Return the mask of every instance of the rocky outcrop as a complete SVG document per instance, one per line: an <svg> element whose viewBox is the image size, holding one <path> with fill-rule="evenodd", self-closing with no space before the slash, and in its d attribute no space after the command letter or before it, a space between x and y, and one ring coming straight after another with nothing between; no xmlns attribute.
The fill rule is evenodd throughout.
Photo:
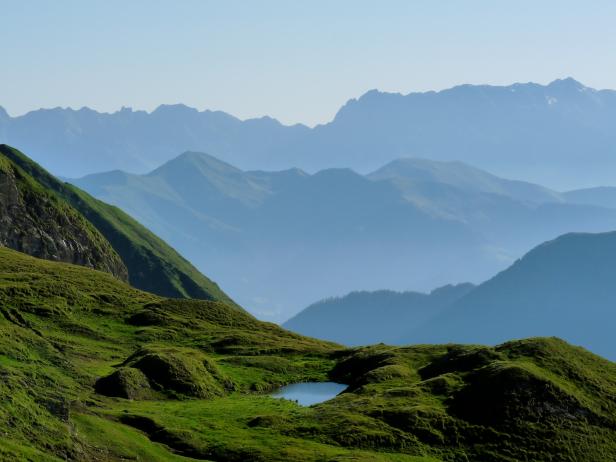
<svg viewBox="0 0 616 462"><path fill-rule="evenodd" d="M26 174L7 160L0 158L0 245L40 258L76 264L108 272L122 280L128 281L128 271L122 260L102 235L78 212L69 205L45 189Z"/></svg>

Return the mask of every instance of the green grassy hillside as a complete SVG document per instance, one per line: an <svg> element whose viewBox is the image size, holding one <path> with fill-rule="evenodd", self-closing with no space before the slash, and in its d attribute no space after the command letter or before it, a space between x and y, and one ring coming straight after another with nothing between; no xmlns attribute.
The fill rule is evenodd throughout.
<svg viewBox="0 0 616 462"><path fill-rule="evenodd" d="M333 344L292 334L272 324L259 322L239 308L222 302L168 299L136 290L108 274L78 266L41 260L7 249L0 249L0 421L0 460L167 461L194 460L231 461L422 461L613 460L616 453L616 365L556 339L535 339L507 343L497 347L439 346L388 347L383 345L349 350ZM265 392L286 383L329 379L350 384L349 390L333 400L310 408L268 397Z"/></svg>
<svg viewBox="0 0 616 462"><path fill-rule="evenodd" d="M106 239L120 256L128 271L129 282L135 287L157 294L170 297L184 297L232 302L229 298L217 285L202 274L166 243L118 208L106 204L93 198L88 194L73 186L59 181L19 151L6 145L0 145L0 159L19 167L42 192L55 194L60 201L65 201L87 219Z"/></svg>

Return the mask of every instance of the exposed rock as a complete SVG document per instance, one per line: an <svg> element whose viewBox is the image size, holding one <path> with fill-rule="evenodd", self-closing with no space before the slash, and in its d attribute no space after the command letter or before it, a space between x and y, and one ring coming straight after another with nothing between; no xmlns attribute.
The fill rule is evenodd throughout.
<svg viewBox="0 0 616 462"><path fill-rule="evenodd" d="M76 264L108 272L122 280L128 281L128 271L121 259L111 246L94 227L73 208L42 188L17 168L3 161L0 165L0 245L40 258Z"/></svg>

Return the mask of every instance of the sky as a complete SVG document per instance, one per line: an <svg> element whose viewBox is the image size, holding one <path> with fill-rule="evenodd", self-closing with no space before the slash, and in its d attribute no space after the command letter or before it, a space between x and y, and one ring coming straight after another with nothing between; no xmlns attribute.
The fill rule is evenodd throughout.
<svg viewBox="0 0 616 462"><path fill-rule="evenodd" d="M151 111L161 104L182 103L200 109L223 110L243 119L268 115L288 124L301 123L311 126L330 121L343 103L372 89L403 93L442 89L464 83L500 85L528 81L543 83L570 76L593 88L616 88L616 1L583 1L407 0L312 0L308 1L290 0L0 0L0 41L2 64L0 71L0 105L14 116L42 107L88 107L110 113L124 106Z"/></svg>

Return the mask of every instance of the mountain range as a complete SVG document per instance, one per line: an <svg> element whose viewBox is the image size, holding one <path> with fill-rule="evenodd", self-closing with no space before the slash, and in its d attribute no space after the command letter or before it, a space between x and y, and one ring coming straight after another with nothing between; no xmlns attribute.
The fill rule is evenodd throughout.
<svg viewBox="0 0 616 462"><path fill-rule="evenodd" d="M171 248L124 213L55 178L13 147L0 146L0 385L0 459L41 461L204 460L237 462L351 460L386 462L436 462L448 460L613 460L616 443L616 364L556 338L532 338L487 346L450 344L395 347L383 344L351 349L289 332L276 325L257 320L235 304L205 276L198 273ZM613 266L616 232L602 235L568 235L537 248L505 272L475 288L469 285L444 287L425 296L384 294L392 299L392 313L400 309L397 298L432 303L431 331L448 338L467 334L479 315L494 330L494 304L505 303L504 319L511 333L534 331L547 320L587 337L595 321L604 327L593 331L598 349L613 323L605 311L613 306ZM301 407L294 401L275 399L268 393L282 385L330 380L347 385L343 393L315 406ZM149 282L155 291L175 290L170 298L134 288ZM237 181L223 184L239 198L247 184ZM518 322L528 313L535 314L535 326ZM484 330L480 335L495 341L501 333ZM593 292L604 304L593 306L586 297ZM443 318L450 302L457 312ZM224 199L213 196L213 203L225 208ZM187 299L192 289L201 299ZM580 324L580 313L591 316ZM410 332L415 339L426 332Z"/></svg>
<svg viewBox="0 0 616 462"><path fill-rule="evenodd" d="M616 322L616 232L594 234L570 233L539 245L505 270L478 286L467 284L443 287L429 294L417 293L394 293L386 291L352 293L343 297L328 299L313 304L282 325L295 332L350 345L356 345L383 342L394 344L440 343L497 344L507 339L534 336L557 336L575 344L581 345L612 360L616 359L616 342L611 328Z"/></svg>
<svg viewBox="0 0 616 462"><path fill-rule="evenodd" d="M428 337L448 339L446 345L374 346L351 348L295 334L273 324L257 320L236 304L168 245L123 212L54 177L17 150L0 145L0 380L1 458L9 460L56 461L184 460L267 461L366 460L388 462L435 462L449 460L613 460L616 443L616 364L557 338L537 338L500 342L500 337L542 332L546 327L610 356L613 319L616 234L569 234L539 246L502 273L475 288L469 284L439 288L428 295L380 293L391 300L390 314L398 314L409 300L426 322L407 331L414 343ZM267 204L290 176L300 191L274 199L293 208L314 194L333 220L335 209L353 212L333 224L344 230L374 195L383 210L369 208L368 218L391 212L407 189L388 179L372 179L338 169L310 176L299 171L273 173L240 171L204 155L186 154L170 167L158 169L141 186L166 198L173 193L193 194L191 208L202 204L215 211L255 210ZM448 168L421 162L413 170L405 163L403 178L440 172L434 183L498 197L493 188L511 189L507 195L553 195L533 185L515 184L488 176L476 192ZM330 380L348 385L342 394L315 406L301 407L293 401L274 399L267 394L281 385ZM433 204L402 200L415 217L446 223ZM187 158L196 179L208 178L206 194L189 180L179 187ZM348 192L331 198L329 185L347 177ZM303 229L311 223L299 213L290 216L289 226ZM479 337L496 346L452 344L452 337L465 343ZM151 292L172 290L171 298ZM150 293L134 287L150 284ZM391 168L374 174L392 176ZM357 300L369 299L371 294L357 294ZM417 322L418 316L409 316L405 323ZM144 179L120 175L130 182Z"/></svg>
<svg viewBox="0 0 616 462"><path fill-rule="evenodd" d="M542 335L555 335L616 361L616 342L611 328L616 322L616 232L594 234L578 233L567 234L542 244L529 252L513 265L477 287L442 311L421 326L413 326L407 335L400 339L400 343L442 342L445 338L447 342L481 343L496 344L505 339Z"/></svg>
<svg viewBox="0 0 616 462"><path fill-rule="evenodd" d="M98 198L119 207L161 236L202 270L214 277L238 302L262 318L280 322L316 300L357 290L429 290L449 283L482 282L542 242L571 231L597 232L616 229L616 210L609 208L609 197L603 201L570 199L577 193L560 193L532 183L503 179L463 163L408 158L395 160L365 176L348 169L329 169L310 174L298 169L271 172L242 170L204 153L187 152L143 176L114 170L69 181Z"/></svg>
<svg viewBox="0 0 616 462"><path fill-rule="evenodd" d="M400 157L419 157L435 160L460 160L504 176L519 178L560 189L570 189L614 183L616 132L616 91L595 90L567 77L548 84L518 83L509 86L463 85L437 92L412 93L405 95L374 90L347 102L330 122L311 128L302 125L286 126L269 117L242 121L221 111L201 111L182 105L162 105L150 113L124 108L116 113L100 113L87 108L77 110L57 108L37 110L12 118L0 107L0 142L9 143L31 154L34 159L57 175L72 177L113 169L144 173L188 150L212 153L221 159L244 169L282 170L295 167L311 172L331 168L349 167L364 174Z"/></svg>
<svg viewBox="0 0 616 462"><path fill-rule="evenodd" d="M407 336L413 327L422 325L472 290L475 286L469 283L439 287L427 294L418 292L396 292L388 290L353 292L345 296L328 298L311 305L281 325L294 332L351 346L366 345L379 343L400 344L402 338Z"/></svg>

